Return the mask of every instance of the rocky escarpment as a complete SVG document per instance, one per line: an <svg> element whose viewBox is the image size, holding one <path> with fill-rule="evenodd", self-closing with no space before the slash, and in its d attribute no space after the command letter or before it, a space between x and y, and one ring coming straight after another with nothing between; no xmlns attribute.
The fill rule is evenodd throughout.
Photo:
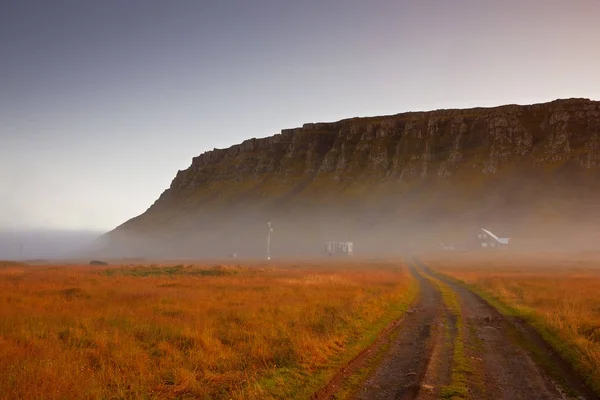
<svg viewBox="0 0 600 400"><path fill-rule="evenodd" d="M176 195L198 190L211 181L252 179L259 180L265 175L284 177L303 175L328 175L332 181L354 180L366 176L398 181L430 177L444 178L452 175L458 167L467 166L477 173L493 174L504 164L526 156L539 165L571 160L584 168L597 168L600 164L600 102L578 99L526 106L512 105L486 109L448 110L400 114L386 117L348 119L333 123L309 123L300 128L283 130L280 134L262 139L251 139L227 149L216 149L194 158L189 169L179 172L166 194Z"/></svg>
<svg viewBox="0 0 600 400"><path fill-rule="evenodd" d="M276 215L281 219L293 219L293 212L311 206L312 215L336 214L355 221L372 209L382 210L388 223L392 217L405 221L419 214L424 218L434 215L469 216L477 224L495 212L502 221L509 213L515 219L540 207L540 202L554 205L584 195L592 203L600 165L600 102L583 99L568 99L526 106L510 105L492 108L414 112L378 117L348 119L331 123L308 123L300 128L282 130L280 134L261 139L251 139L227 149L216 149L193 158L190 168L178 172L171 185L146 213L124 224L117 230L133 232L147 232L168 226L174 229L193 226L210 226L218 214L221 221L232 215L264 215ZM348 204L354 204L355 208L343 208Z"/></svg>

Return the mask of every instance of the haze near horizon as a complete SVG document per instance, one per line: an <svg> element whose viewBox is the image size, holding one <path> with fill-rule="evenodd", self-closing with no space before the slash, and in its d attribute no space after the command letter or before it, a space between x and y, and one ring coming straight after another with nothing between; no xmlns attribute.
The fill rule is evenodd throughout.
<svg viewBox="0 0 600 400"><path fill-rule="evenodd" d="M178 170L188 168L191 158L213 148L227 147L248 138L268 136L306 122L333 121L348 117L393 114L405 111L534 103L572 97L600 98L600 84L597 79L598 54L600 1L483 2L459 0L451 3L439 1L306 1L301 3L224 1L203 2L107 1L94 3L25 1L5 3L0 13L0 80L3 84L0 105L2 144L0 148L0 231L57 230L106 231L145 211L169 185Z"/></svg>

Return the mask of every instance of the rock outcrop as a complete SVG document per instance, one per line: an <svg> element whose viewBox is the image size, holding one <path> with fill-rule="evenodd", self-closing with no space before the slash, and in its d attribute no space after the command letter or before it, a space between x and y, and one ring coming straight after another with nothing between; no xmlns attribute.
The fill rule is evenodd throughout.
<svg viewBox="0 0 600 400"><path fill-rule="evenodd" d="M583 99L568 99L526 106L508 105L499 107L403 113L389 116L347 119L331 123L308 123L299 128L282 130L280 134L261 139L250 139L227 149L215 149L194 158L189 168L178 172L171 185L146 213L123 224L116 232L147 234L166 230L192 232L215 229L215 221L245 221L276 217L290 224L332 217L320 225L334 225L333 219L343 219L357 229L435 218L446 221L468 221L475 226L484 222L521 221L542 210L571 214L576 200L578 210L594 208L600 171L600 102Z"/></svg>

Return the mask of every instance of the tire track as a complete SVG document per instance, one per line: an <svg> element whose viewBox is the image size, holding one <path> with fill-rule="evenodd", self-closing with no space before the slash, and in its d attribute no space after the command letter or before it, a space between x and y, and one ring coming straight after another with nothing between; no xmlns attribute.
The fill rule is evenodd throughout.
<svg viewBox="0 0 600 400"><path fill-rule="evenodd" d="M443 304L440 294L431 282L419 273L411 266L412 275L419 281L420 289L420 298L414 313L408 315L398 335L391 344L381 362L365 382L362 388L353 398L358 400L415 399L419 394L431 360L437 342L436 338L441 332L436 328L440 323L443 313Z"/></svg>
<svg viewBox="0 0 600 400"><path fill-rule="evenodd" d="M436 331L432 338L433 345L428 365L421 382L420 389L414 398L421 400L432 400L441 398L443 388L448 386L451 381L452 371L453 365L452 360L452 356L454 349L454 345L458 331L456 316L451 311L445 303L442 308L442 312L435 324ZM427 279L433 284L427 276L423 277Z"/></svg>
<svg viewBox="0 0 600 400"><path fill-rule="evenodd" d="M452 398L465 399L514 400L518 399L561 400L573 399L596 400L600 399L571 368L569 364L560 358L533 328L520 319L503 315L476 294L449 278L432 271L416 258L410 270L420 286L420 293L414 309L386 329L375 343L339 372L330 383L315 395L313 399L336 399L340 389L348 385L352 377L363 368L373 368L369 376L350 398L362 400L413 399L426 400L437 399L453 392L442 392L456 385L456 367L461 367L459 382L463 389L454 393ZM450 306L447 297L454 299ZM457 326L457 318L462 322Z"/></svg>
<svg viewBox="0 0 600 400"><path fill-rule="evenodd" d="M418 297L413 309L409 310L401 320L397 321L385 330L377 341L336 374L328 384L313 396L314 400L335 399L340 389L348 385L352 377L363 368L368 368L372 364L376 362L374 369L358 390L351 398L364 400L395 399L415 399L419 393L422 382L425 377L436 342L435 338L439 331L436 327L442 319L443 313L443 306L440 294L434 286L411 266L410 270L414 278L418 281L420 288Z"/></svg>

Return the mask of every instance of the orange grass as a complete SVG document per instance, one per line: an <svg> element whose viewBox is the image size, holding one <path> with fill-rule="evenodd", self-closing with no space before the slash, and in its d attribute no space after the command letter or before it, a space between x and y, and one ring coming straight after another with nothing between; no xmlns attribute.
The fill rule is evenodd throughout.
<svg viewBox="0 0 600 400"><path fill-rule="evenodd" d="M597 391L600 386L600 256L591 254L576 254L570 255L556 254L521 255L502 252L496 252L485 255L479 254L445 255L424 259L432 268L481 289L512 309L518 315L524 316L534 323L556 336L558 345L565 346L566 355L575 366Z"/></svg>
<svg viewBox="0 0 600 400"><path fill-rule="evenodd" d="M399 316L414 294L414 283L405 267L394 264L352 265L311 265L268 268L179 266L174 268L151 267L97 268L71 266L37 267L6 264L0 268L0 399L220 399L306 398L374 335L373 328Z"/></svg>

